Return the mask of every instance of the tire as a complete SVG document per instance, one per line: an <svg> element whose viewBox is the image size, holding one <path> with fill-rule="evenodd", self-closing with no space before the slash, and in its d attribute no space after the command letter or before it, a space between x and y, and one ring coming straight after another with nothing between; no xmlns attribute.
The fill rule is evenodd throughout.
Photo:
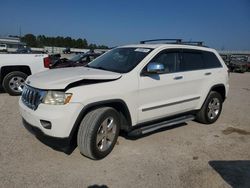
<svg viewBox="0 0 250 188"><path fill-rule="evenodd" d="M78 131L77 140L78 147L81 153L85 156L92 159L97 160L101 159L105 157L111 152L115 145L119 134L120 128L120 122L118 112L114 109L110 107L103 107L101 108L95 109L86 114L81 123ZM107 128L112 125L112 128Z"/></svg>
<svg viewBox="0 0 250 188"><path fill-rule="evenodd" d="M201 123L206 124L211 124L215 122L219 117L221 113L223 104L222 96L217 92L213 91L212 90L209 94L202 107L199 111L196 116L196 120Z"/></svg>
<svg viewBox="0 0 250 188"><path fill-rule="evenodd" d="M27 74L24 73L19 71L13 71L15 72L11 72L4 77L3 82L2 84L5 91L6 92L13 96L16 96L21 95L23 87L25 83L26 77L27 79Z"/></svg>

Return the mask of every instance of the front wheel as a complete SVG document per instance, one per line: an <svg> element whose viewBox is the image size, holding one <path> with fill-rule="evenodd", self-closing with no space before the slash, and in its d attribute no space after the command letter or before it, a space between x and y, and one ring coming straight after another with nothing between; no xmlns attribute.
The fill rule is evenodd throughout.
<svg viewBox="0 0 250 188"><path fill-rule="evenodd" d="M77 140L78 147L80 151L83 155L92 159L101 159L107 156L111 152L115 145L119 134L120 128L120 122L118 112L114 108L108 107L103 107L91 111L84 117L81 123L78 131Z"/></svg>
<svg viewBox="0 0 250 188"><path fill-rule="evenodd" d="M207 124L211 124L215 122L219 117L221 113L223 100L222 101L222 97L218 92L212 91L211 91L208 96L202 107L199 112L198 112L196 116L196 120L201 123Z"/></svg>
<svg viewBox="0 0 250 188"><path fill-rule="evenodd" d="M11 95L15 96L17 95L21 95L27 76L25 73L18 71L13 71L15 72L11 72L4 77L3 82L3 87L5 91Z"/></svg>

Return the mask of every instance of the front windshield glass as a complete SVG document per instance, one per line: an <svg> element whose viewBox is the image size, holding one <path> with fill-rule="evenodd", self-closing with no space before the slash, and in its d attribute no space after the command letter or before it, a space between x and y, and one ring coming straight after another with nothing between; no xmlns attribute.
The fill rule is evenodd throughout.
<svg viewBox="0 0 250 188"><path fill-rule="evenodd" d="M88 63L88 67L106 70L121 73L126 73L130 71L140 63L152 50L153 49L147 48L116 48L106 53L98 58L94 60L89 64Z"/></svg>
<svg viewBox="0 0 250 188"><path fill-rule="evenodd" d="M84 55L85 54L82 54L74 56L68 60L75 62L82 60L81 59Z"/></svg>

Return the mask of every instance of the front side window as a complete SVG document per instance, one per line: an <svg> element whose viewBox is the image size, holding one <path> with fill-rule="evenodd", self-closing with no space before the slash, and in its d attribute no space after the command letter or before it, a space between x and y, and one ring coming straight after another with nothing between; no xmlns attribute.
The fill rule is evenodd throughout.
<svg viewBox="0 0 250 188"><path fill-rule="evenodd" d="M162 73L172 73L177 71L177 63L179 58L178 53L179 52L171 51L164 51L162 52L161 52L154 57L150 62L152 63L156 63L163 64L164 66L165 71Z"/></svg>
<svg viewBox="0 0 250 188"><path fill-rule="evenodd" d="M94 60L89 64L88 63L88 67L93 68L106 70L121 73L126 73L130 71L136 67L152 50L153 49L147 48L129 48L123 47L125 48L117 48L110 51L104 54L98 58Z"/></svg>

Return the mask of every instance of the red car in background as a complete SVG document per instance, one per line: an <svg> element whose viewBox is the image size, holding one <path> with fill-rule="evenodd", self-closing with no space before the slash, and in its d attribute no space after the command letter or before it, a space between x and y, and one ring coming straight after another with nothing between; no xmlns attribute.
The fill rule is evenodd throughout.
<svg viewBox="0 0 250 188"><path fill-rule="evenodd" d="M53 60L53 59L48 60L50 65L50 69L58 68L71 67L85 66L86 65L93 60L99 56L103 54L104 53L90 52L86 52L88 53L80 54L79 54L69 59L66 58L56 59Z"/></svg>

